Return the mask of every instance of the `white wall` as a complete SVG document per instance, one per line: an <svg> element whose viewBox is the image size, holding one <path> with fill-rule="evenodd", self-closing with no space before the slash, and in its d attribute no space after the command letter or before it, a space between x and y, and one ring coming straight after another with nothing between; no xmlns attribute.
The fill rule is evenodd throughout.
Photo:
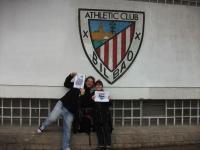
<svg viewBox="0 0 200 150"><path fill-rule="evenodd" d="M72 71L82 72L88 75L92 75L103 80L106 87L110 90L114 98L195 98L200 98L200 72L199 68L200 60L200 9L197 7L173 5L133 2L120 0L105 0L101 1L93 0L17 0L0 0L0 97L59 97L66 91L62 86L67 74ZM89 8L122 10L141 11L145 11L145 27L143 41L141 48L136 60L124 76L112 85L106 83L94 69L87 58L82 47L79 34L78 21L78 8Z"/></svg>

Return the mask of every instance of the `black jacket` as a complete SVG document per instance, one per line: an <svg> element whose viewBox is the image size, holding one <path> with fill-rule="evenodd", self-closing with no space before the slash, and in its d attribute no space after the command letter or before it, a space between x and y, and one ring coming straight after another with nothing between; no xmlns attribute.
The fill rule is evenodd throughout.
<svg viewBox="0 0 200 150"><path fill-rule="evenodd" d="M64 107L68 109L71 113L75 114L78 110L79 104L79 99L80 89L73 88L73 84L75 83L71 82L71 81L73 77L70 75L65 79L64 86L67 88L69 88L69 91L60 99L62 102Z"/></svg>
<svg viewBox="0 0 200 150"><path fill-rule="evenodd" d="M111 107L112 103L111 101L107 102L94 102L94 124L97 131L99 127L105 126L109 127L109 130L112 131L112 122L110 110L109 108Z"/></svg>
<svg viewBox="0 0 200 150"><path fill-rule="evenodd" d="M81 108L84 108L82 109L87 108L93 108L94 104L94 101L92 99L93 94L92 90L86 87L85 88L85 94L81 96L80 97Z"/></svg>

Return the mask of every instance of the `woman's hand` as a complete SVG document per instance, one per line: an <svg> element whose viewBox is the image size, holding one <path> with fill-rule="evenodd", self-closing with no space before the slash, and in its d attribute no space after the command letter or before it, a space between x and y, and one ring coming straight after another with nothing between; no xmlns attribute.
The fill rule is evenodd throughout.
<svg viewBox="0 0 200 150"><path fill-rule="evenodd" d="M84 95L85 93L85 89L80 89L80 95Z"/></svg>
<svg viewBox="0 0 200 150"><path fill-rule="evenodd" d="M78 73L75 72L70 73L71 76L73 77Z"/></svg>
<svg viewBox="0 0 200 150"><path fill-rule="evenodd" d="M95 100L95 95L93 95L92 98L92 100Z"/></svg>
<svg viewBox="0 0 200 150"><path fill-rule="evenodd" d="M111 98L109 95L108 98L109 102Z"/></svg>

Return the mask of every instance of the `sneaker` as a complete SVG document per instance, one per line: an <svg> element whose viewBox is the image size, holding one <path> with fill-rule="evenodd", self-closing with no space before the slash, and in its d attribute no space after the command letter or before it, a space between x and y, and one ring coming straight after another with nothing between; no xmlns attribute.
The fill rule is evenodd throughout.
<svg viewBox="0 0 200 150"><path fill-rule="evenodd" d="M41 127L40 125L38 129L37 128L37 133L39 133L39 134L43 132L42 128Z"/></svg>
<svg viewBox="0 0 200 150"><path fill-rule="evenodd" d="M111 150L111 146L106 146L106 150Z"/></svg>

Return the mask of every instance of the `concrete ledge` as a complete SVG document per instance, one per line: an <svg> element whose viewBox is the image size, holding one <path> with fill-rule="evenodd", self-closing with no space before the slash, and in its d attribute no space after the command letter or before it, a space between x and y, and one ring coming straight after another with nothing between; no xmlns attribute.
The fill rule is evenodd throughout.
<svg viewBox="0 0 200 150"><path fill-rule="evenodd" d="M113 132L113 136L112 141L114 149L129 149L146 147L150 147L171 145L175 145L194 144L200 143L200 126L160 126L158 127L127 127L115 128ZM60 150L61 140L61 128L54 127L50 127L47 131L41 134L36 133L36 127L8 127L0 126L0 150ZM72 135L72 150L89 150L95 149L96 145L96 135L92 132L91 139L91 146L89 146L89 139L87 134L82 133L78 134L80 133Z"/></svg>

